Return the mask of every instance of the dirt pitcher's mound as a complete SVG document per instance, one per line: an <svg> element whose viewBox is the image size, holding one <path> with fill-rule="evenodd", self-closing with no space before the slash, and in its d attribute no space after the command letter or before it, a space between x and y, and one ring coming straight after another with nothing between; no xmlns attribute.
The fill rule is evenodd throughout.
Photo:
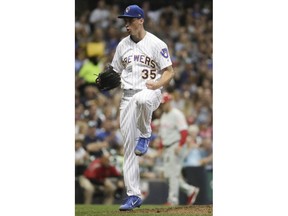
<svg viewBox="0 0 288 216"><path fill-rule="evenodd" d="M196 214L203 215L212 215L213 208L212 205L193 205L191 206L181 206L165 208L146 209L138 209L134 211L130 212L133 214L134 213L156 214L154 213L164 213L168 215L170 214L177 215L192 215Z"/></svg>

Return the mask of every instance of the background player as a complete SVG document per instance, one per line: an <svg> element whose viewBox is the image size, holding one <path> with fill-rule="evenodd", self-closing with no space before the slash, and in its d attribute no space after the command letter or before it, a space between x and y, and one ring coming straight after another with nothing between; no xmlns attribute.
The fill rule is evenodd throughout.
<svg viewBox="0 0 288 216"><path fill-rule="evenodd" d="M111 65L117 73L121 73L123 96L120 105L120 128L124 142L124 165L123 167L124 179L128 197L126 201L118 208L122 211L131 210L136 207L140 207L142 203L140 187L139 162L137 156L141 156L147 152L151 134L151 121L153 111L157 109L161 101L161 88L169 83L173 77L174 73L167 45L161 40L154 35L148 32L144 28L144 12L138 5L130 5L125 10L123 15L118 18L124 18L126 30L130 34L122 40L118 45Z"/></svg>
<svg viewBox="0 0 288 216"><path fill-rule="evenodd" d="M182 163L181 158L181 148L185 143L188 132L187 130L188 126L184 115L179 109L172 107L171 103L172 97L170 94L164 92L162 100L162 105L161 107L163 112L160 119L160 136L162 141L163 149L164 172L164 176L168 179L169 189L168 197L167 202L168 205L179 205L179 187L186 193L187 197L187 204L193 204L195 201L199 192L199 188L188 184L185 182L181 174Z"/></svg>

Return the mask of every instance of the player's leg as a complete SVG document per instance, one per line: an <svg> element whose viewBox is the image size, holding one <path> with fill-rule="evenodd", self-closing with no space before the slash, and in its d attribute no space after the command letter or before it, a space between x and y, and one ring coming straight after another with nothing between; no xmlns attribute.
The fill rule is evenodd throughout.
<svg viewBox="0 0 288 216"><path fill-rule="evenodd" d="M187 203L188 205L193 204L196 200L197 197L199 193L199 188L189 184L184 180L182 175L181 174L179 181L180 188L187 196Z"/></svg>
<svg viewBox="0 0 288 216"><path fill-rule="evenodd" d="M140 187L140 177L139 164L138 157L134 153L135 144L139 135L139 131L136 126L136 107L135 100L132 100L132 98L123 98L120 107L120 127L124 142L124 165L123 163L124 180L128 197L125 201L119 208L120 211L124 211L131 210L137 207L140 207L142 203Z"/></svg>
<svg viewBox="0 0 288 216"><path fill-rule="evenodd" d="M179 171L179 167L180 165L178 160L177 162L177 157L175 157L175 148L177 147L177 143L165 149L163 157L164 161L164 165L165 175L168 180L168 197L167 202L171 205L178 205L179 203L179 175L180 175Z"/></svg>
<svg viewBox="0 0 288 216"><path fill-rule="evenodd" d="M142 137L147 138L151 136L151 123L153 111L157 109L159 107L161 100L161 92L158 88L158 90L153 90L145 89L140 92L134 95L135 101L136 99L137 110L136 115L137 113L137 126L140 131L140 137Z"/></svg>
<svg viewBox="0 0 288 216"><path fill-rule="evenodd" d="M124 162L123 166L124 180L125 185L127 194L129 196L135 195L141 197L140 186L139 164L138 157L134 154L134 150L139 134L139 132L136 126L136 105L134 99L133 101L131 96L130 98L126 98L122 99L120 106L120 128L124 143Z"/></svg>
<svg viewBox="0 0 288 216"><path fill-rule="evenodd" d="M136 106L137 106L136 116L137 120L137 128L138 128L140 132L140 136L135 149L135 154L139 156L143 155L147 152L150 141L151 133L151 125L152 115L153 111L157 109L159 107L161 99L161 91L159 90L153 90L145 89L140 92L134 95L133 99L135 99Z"/></svg>

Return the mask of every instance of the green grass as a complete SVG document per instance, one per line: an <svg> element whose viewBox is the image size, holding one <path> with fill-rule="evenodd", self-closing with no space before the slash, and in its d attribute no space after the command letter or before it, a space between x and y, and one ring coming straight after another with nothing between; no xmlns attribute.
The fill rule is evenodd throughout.
<svg viewBox="0 0 288 216"><path fill-rule="evenodd" d="M76 205L75 208L75 216L109 216L127 214L131 213L134 215L140 216L141 215L148 215L147 213L143 213L143 212L137 214L137 210L147 209L161 208L163 206L157 205L142 205L141 208L136 208L133 212L133 214L132 211L127 212L123 212L119 211L119 205L102 205L97 204L93 205ZM157 214L158 215L160 216L161 215Z"/></svg>
<svg viewBox="0 0 288 216"><path fill-rule="evenodd" d="M190 212L182 213L175 213L175 207L173 208L161 205L143 205L139 208L137 208L132 211L118 211L119 205L102 205L98 204L90 205L81 205L77 204L76 206L75 204L75 216L107 216L124 215L147 216L170 216L174 215L176 216L180 215L201 216L212 216L212 213L209 213L201 214L197 211L193 213L193 209L192 208Z"/></svg>

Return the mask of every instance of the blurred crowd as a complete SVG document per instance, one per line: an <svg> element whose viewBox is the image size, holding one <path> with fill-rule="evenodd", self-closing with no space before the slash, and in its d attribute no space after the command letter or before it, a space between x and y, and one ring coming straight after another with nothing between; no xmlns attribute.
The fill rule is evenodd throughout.
<svg viewBox="0 0 288 216"><path fill-rule="evenodd" d="M212 37L212 0L208 1L197 1L178 1L174 3L164 2L158 7L151 7L151 1L144 1L138 4L145 10L145 29L157 36L167 43L176 75L170 86L164 89L174 96L173 105L184 112L189 127L189 132L183 157L183 167L196 166L203 166L208 170L212 170L213 159L212 154L212 144L213 140L212 123L213 115L212 96L213 92L212 83L213 78ZM123 145L119 125L119 104L122 93L121 88L101 93L95 86L95 74L103 70L104 66L111 62L117 45L121 39L127 35L122 18L118 20L117 16L122 13L126 5L121 6L117 1L97 0L95 8L85 8L76 14L75 21L75 157L76 177L85 177L84 172L95 159L109 158L110 165L116 168L121 175L123 158ZM143 157L139 158L141 162L141 178L156 179L162 178L162 171L161 143L159 139L159 119L162 112L160 107L154 112L152 124L153 138L148 153ZM116 192L119 187L113 188Z"/></svg>

